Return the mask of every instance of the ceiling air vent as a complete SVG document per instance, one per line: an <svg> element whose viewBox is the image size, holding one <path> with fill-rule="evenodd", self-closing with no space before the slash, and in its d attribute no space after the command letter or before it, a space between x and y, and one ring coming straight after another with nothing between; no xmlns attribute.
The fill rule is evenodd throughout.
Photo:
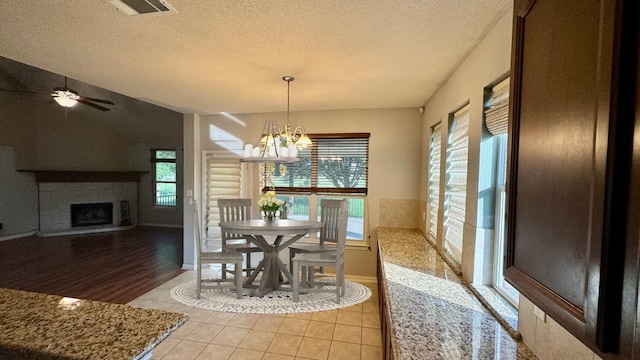
<svg viewBox="0 0 640 360"><path fill-rule="evenodd" d="M102 0L114 6L119 10L124 13L131 16L136 15L161 14L175 13L177 11L164 0Z"/></svg>

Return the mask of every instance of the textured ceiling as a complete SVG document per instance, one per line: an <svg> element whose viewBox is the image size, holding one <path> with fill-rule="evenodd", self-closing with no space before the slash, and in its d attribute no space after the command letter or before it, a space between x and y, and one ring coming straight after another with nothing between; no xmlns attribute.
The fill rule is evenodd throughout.
<svg viewBox="0 0 640 360"><path fill-rule="evenodd" d="M296 79L291 85L291 110L404 107L421 106L504 14L511 9L512 0L257 0L248 1L168 0L178 13L129 17L102 0L5 0L0 8L0 55L15 60L116 92L183 112L193 112L201 114L269 112L286 110L286 84L281 77L292 74Z"/></svg>

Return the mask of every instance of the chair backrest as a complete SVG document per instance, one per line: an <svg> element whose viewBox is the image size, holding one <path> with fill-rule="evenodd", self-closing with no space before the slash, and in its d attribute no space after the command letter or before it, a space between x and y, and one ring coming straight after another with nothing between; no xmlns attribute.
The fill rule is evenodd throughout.
<svg viewBox="0 0 640 360"><path fill-rule="evenodd" d="M252 218L251 213L252 199L218 199L220 222L242 220L249 220ZM229 233L223 231L221 235L223 243L224 244L226 240L237 239L244 239L241 235Z"/></svg>
<svg viewBox="0 0 640 360"><path fill-rule="evenodd" d="M323 244L326 242L337 244L340 234L340 225L342 225L342 214L345 218L344 223L345 228L344 233L346 239L346 224L348 220L348 216L349 200L346 199L342 200L337 200L321 199L321 219L324 223L324 225L320 232L320 243Z"/></svg>
<svg viewBox="0 0 640 360"><path fill-rule="evenodd" d="M337 259L336 259L338 263L343 263L345 254L346 242L348 220L349 200L345 199L341 201L339 220L338 222L337 241Z"/></svg>

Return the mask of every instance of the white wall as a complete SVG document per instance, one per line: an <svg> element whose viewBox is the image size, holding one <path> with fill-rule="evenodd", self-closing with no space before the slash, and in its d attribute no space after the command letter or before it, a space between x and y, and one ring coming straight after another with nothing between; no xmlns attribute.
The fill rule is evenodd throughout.
<svg viewBox="0 0 640 360"><path fill-rule="evenodd" d="M196 114L184 114L183 119L184 167L183 183L184 181L183 220L183 269L195 269L195 258L196 254L195 241L195 228L194 217L195 205L201 212L204 202L200 194L200 183L201 169L199 165L201 161L200 126L200 117ZM199 215L201 228L203 223L202 211ZM193 196L185 196L188 191ZM193 199L197 199L197 203L193 204Z"/></svg>

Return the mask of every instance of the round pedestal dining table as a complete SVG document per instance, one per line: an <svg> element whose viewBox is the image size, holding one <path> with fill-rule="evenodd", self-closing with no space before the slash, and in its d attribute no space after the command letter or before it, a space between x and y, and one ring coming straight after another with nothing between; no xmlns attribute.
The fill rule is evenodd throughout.
<svg viewBox="0 0 640 360"><path fill-rule="evenodd" d="M261 220L245 220L221 222L219 224L223 232L238 234L257 246L264 252L264 259L244 283L251 284L262 269L263 273L258 287L252 291L251 296L263 296L275 290L291 288L283 286L285 277L289 284L293 284L293 278L291 273L280 259L278 253L310 233L319 232L325 223L318 221L313 221L282 219L274 223L269 223ZM271 243L264 236L275 236ZM280 275L284 273L284 278Z"/></svg>

